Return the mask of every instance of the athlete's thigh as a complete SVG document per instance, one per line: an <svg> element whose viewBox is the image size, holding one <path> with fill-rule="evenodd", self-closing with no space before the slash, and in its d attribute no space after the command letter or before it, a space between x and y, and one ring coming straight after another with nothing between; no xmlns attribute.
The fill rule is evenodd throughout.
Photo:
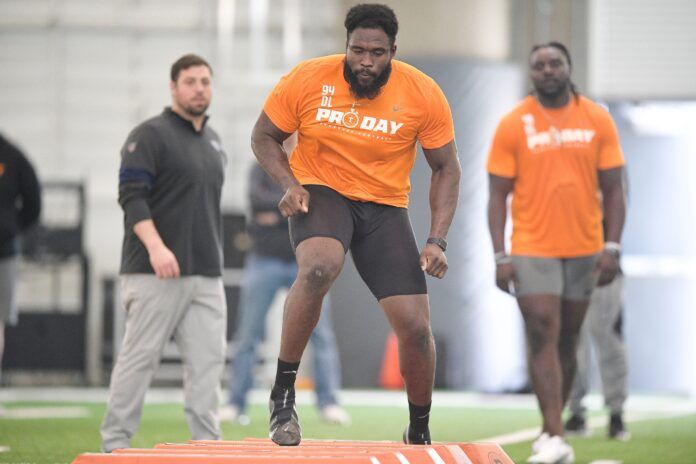
<svg viewBox="0 0 696 464"><path fill-rule="evenodd" d="M594 255L572 258L567 258L562 260L563 268L563 290L562 297L564 300L577 301L589 300L597 281L598 276L594 271L598 255Z"/></svg>
<svg viewBox="0 0 696 464"><path fill-rule="evenodd" d="M346 199L335 191L327 187L316 185L304 185L310 194L309 207L308 213L292 216L289 221L290 238L293 248L297 251L298 246L307 239L317 237L328 237L339 241L342 245L345 252L349 249L353 234L354 227L351 212Z"/></svg>
<svg viewBox="0 0 696 464"><path fill-rule="evenodd" d="M542 295L548 295L561 296L563 289L563 277L561 260L557 258L537 257L513 255L512 261L516 276L515 287L515 292L516 296Z"/></svg>
<svg viewBox="0 0 696 464"><path fill-rule="evenodd" d="M378 300L397 295L406 295L427 294L427 289L424 273L421 269L419 261L420 255L410 222L407 209L385 206L379 207L380 211L378 217L373 217L369 233L357 234L351 247L351 251L357 270L373 294Z"/></svg>

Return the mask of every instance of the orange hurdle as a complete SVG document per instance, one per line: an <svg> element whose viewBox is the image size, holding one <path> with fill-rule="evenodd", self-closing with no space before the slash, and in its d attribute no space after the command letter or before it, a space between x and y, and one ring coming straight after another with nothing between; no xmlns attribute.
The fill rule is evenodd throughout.
<svg viewBox="0 0 696 464"><path fill-rule="evenodd" d="M164 443L156 445L153 449L127 449L117 450L110 454L87 453L79 455L72 464L201 464L205 463L218 464L228 463L233 464L269 463L288 464L481 464L514 464L498 444L486 443L435 443L431 445L407 445L397 442L381 441L303 440L299 446L289 447L279 447L267 439L248 438L241 441L190 441L186 443Z"/></svg>

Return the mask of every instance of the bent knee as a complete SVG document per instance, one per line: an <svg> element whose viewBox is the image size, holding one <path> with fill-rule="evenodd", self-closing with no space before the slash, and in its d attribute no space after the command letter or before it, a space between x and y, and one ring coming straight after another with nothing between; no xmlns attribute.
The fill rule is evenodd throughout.
<svg viewBox="0 0 696 464"><path fill-rule="evenodd" d="M433 349L434 343L432 332L429 324L409 324L403 327L400 334L403 338L404 342L416 348L420 353L426 353Z"/></svg>
<svg viewBox="0 0 696 464"><path fill-rule="evenodd" d="M302 273L300 278L304 284L306 284L308 288L314 291L327 290L337 276L339 271L338 267L324 264L317 264L310 266Z"/></svg>

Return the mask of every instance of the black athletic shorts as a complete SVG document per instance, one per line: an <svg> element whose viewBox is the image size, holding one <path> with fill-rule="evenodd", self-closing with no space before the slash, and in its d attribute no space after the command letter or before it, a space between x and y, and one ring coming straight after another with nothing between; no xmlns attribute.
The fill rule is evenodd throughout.
<svg viewBox="0 0 696 464"><path fill-rule="evenodd" d="M350 250L357 269L361 277L377 300L396 295L427 294L427 288L424 273L420 267L419 261L420 255L411 225L407 209L370 202L352 201L330 188L318 185L304 185L310 194L309 212L290 217L290 237L294 249L305 239L313 237L331 237L340 241L346 252Z"/></svg>

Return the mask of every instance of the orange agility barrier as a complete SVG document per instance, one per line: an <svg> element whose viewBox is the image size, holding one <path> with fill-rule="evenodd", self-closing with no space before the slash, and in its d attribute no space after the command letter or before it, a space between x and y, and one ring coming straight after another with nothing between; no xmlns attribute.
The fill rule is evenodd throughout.
<svg viewBox="0 0 696 464"><path fill-rule="evenodd" d="M501 464L508 463L513 464L512 460L506 454L499 445L492 443L462 443L458 445L461 448L472 463L490 463Z"/></svg>
<svg viewBox="0 0 696 464"><path fill-rule="evenodd" d="M491 464L489 463L512 464L511 460L498 444L492 443L440 443L436 442L432 445L425 447L421 445L406 445L401 442L389 441L361 441L318 439L303 439L298 448L331 448L361 450L398 450L409 449L422 450L426 448L431 448L445 456L453 456L454 462L458 463L462 462L475 464L480 463ZM192 446L201 445L236 448L246 444L264 449L273 448L278 449L276 445L268 438L246 438L242 441L220 441L204 440L198 441L192 440L187 444ZM156 445L164 447L171 446L183 446L174 444ZM464 455L466 459L459 459Z"/></svg>
<svg viewBox="0 0 696 464"><path fill-rule="evenodd" d="M228 449L221 447L216 448L211 445L206 445L202 447L173 447L150 449L132 449L116 450L115 454L160 454L189 455L193 454L220 455L242 455L265 456L285 456L290 455L310 458L315 457L362 457L366 454L370 454L371 450L363 449L358 450L354 449L327 449L288 447L263 448L251 449ZM380 452L386 452L381 449Z"/></svg>
<svg viewBox="0 0 696 464"><path fill-rule="evenodd" d="M110 454L85 453L80 455L74 460L73 464L225 464L277 463L282 464L427 464L514 464L498 444L484 443L435 443L431 445L407 445L398 442L380 441L317 440L305 439L299 446L285 447L278 446L267 439L247 438L241 441L190 441L186 443L162 443L151 449L128 449L116 450Z"/></svg>
<svg viewBox="0 0 696 464"><path fill-rule="evenodd" d="M404 388L404 382L401 375L399 361L398 338L394 332L390 332L386 339L384 355L380 373L380 386L386 389L398 390Z"/></svg>
<svg viewBox="0 0 696 464"><path fill-rule="evenodd" d="M347 456L343 457L325 456L308 457L302 456L278 455L273 454L263 455L235 454L222 455L204 454L180 454L162 453L150 454L146 453L110 454L87 453L79 455L72 464L205 464L318 464L322 463L333 464L403 464L394 453L381 453L356 457Z"/></svg>

